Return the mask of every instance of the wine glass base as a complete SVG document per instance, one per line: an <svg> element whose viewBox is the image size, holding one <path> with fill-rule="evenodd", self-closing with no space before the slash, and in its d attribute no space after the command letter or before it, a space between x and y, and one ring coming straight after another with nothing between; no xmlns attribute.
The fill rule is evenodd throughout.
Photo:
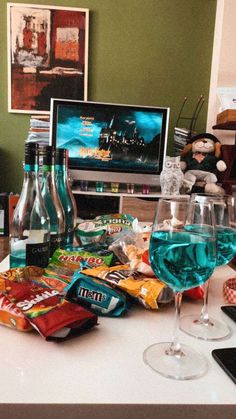
<svg viewBox="0 0 236 419"><path fill-rule="evenodd" d="M182 350L181 355L167 354L170 348L171 342L160 342L162 343L157 343L150 346L144 351L143 355L143 359L146 364L150 366L153 370L166 377L178 380L187 380L196 378L201 376L205 374L208 368L208 363L206 358L201 354L197 352L191 348L185 345L181 345Z"/></svg>
<svg viewBox="0 0 236 419"><path fill-rule="evenodd" d="M181 317L180 322L180 329L189 335L199 339L206 340L218 340L223 339L230 335L230 330L228 326L224 323L214 318L210 318L208 324L204 323L195 315L189 315Z"/></svg>

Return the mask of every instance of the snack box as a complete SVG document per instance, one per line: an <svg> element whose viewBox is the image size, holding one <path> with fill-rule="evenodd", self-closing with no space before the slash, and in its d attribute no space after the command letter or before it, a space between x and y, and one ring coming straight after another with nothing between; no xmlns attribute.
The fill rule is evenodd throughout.
<svg viewBox="0 0 236 419"><path fill-rule="evenodd" d="M236 109L227 109L217 115L217 124L223 124L229 122L235 122L236 124Z"/></svg>

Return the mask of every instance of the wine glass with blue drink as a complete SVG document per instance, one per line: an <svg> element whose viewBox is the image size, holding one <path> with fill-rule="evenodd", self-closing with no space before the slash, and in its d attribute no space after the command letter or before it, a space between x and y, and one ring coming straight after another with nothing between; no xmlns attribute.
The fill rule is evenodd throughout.
<svg viewBox="0 0 236 419"><path fill-rule="evenodd" d="M149 257L152 268L156 275L167 285L172 288L175 294L175 323L172 342L165 342L155 343L147 348L143 353L144 360L151 368L166 377L182 380L195 378L204 374L207 370L207 362L204 356L190 347L180 344L179 337L179 326L182 292L197 286L205 282L210 276L215 268L216 260L216 249L215 245L213 212L211 203L206 205L205 216L207 220L207 229L203 228L192 232L185 229L186 222L189 211L193 212L198 210L195 203L190 204L189 200L182 197L170 199L160 199L158 203L153 225L152 232L150 240Z"/></svg>
<svg viewBox="0 0 236 419"><path fill-rule="evenodd" d="M208 202L211 201L214 209L216 242L217 255L216 260L216 266L222 266L231 261L236 254L236 225L235 202L235 197L231 196L212 196L201 194L194 194L191 198L192 201L197 202L203 206ZM208 309L208 301L210 278L203 286L204 293L203 304L200 315L187 315L182 317L180 323L181 330L197 338L208 340L216 340L225 338L230 334L230 330L227 324L210 316ZM195 215L195 220L191 214L186 227L188 229L196 229L202 222L200 213Z"/></svg>

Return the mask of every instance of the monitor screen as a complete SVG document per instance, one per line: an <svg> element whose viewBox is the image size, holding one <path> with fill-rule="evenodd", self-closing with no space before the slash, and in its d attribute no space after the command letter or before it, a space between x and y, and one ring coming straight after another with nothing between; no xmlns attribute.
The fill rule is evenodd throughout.
<svg viewBox="0 0 236 419"><path fill-rule="evenodd" d="M166 149L169 108L163 108L116 104L52 99L51 104L51 143L57 147L66 148L69 152L69 167L73 173L73 177L80 179L94 180L107 178L114 180L129 182L131 178L140 179L142 184L149 177L151 183L151 178L160 174Z"/></svg>

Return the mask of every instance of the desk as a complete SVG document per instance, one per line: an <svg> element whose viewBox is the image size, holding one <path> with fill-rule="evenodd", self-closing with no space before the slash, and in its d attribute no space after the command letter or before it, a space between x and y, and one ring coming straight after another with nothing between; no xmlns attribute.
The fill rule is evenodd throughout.
<svg viewBox="0 0 236 419"><path fill-rule="evenodd" d="M91 419L150 419L180 419L220 418L233 419L236 414L236 386L211 357L211 351L215 348L236 346L236 324L220 311L220 305L224 303L222 293L222 285L224 280L235 275L235 271L229 267L220 267L215 270L211 284L209 297L210 313L217 318L221 318L228 323L232 330L232 336L225 341L207 342L198 340L181 333L181 341L204 353L209 361L209 371L205 376L191 381L177 381L165 378L156 373L143 363L142 354L145 348L156 341L168 341L172 332L174 311L174 307L167 305L156 312L147 311L141 307L132 308L127 316L115 319L99 317L100 326L73 340L59 344L46 342L38 335L34 333L23 334L4 327L0 326L1 351L0 419L55 419ZM201 302L183 302L183 314L201 311ZM1 270L6 270L8 259L5 259L0 265Z"/></svg>

